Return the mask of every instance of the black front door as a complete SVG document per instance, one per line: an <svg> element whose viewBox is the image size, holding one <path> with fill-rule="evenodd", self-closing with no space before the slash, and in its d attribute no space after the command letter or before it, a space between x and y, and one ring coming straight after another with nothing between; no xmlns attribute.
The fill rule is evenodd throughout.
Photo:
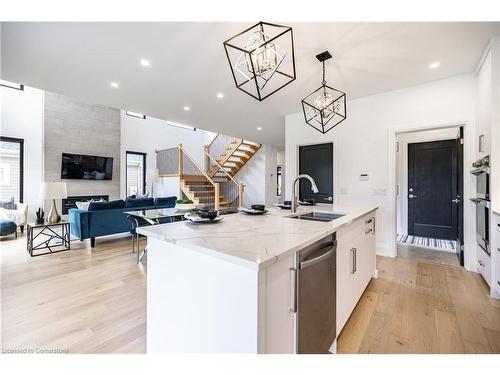
<svg viewBox="0 0 500 375"><path fill-rule="evenodd" d="M463 133L463 127L460 128L459 136L456 141L457 153L457 194L455 202L454 202L457 206L457 255L462 266L464 265L464 253L463 249L464 241L463 227L464 223L463 216L463 182L464 178L463 173L463 154L464 156L463 148L464 150L463 141L464 140Z"/></svg>
<svg viewBox="0 0 500 375"><path fill-rule="evenodd" d="M333 143L327 143L325 144L311 145L299 147L299 174L308 174L314 179L319 190L315 195L311 189L311 185L309 181L305 179L299 180L299 200L312 199L319 203L333 203Z"/></svg>
<svg viewBox="0 0 500 375"><path fill-rule="evenodd" d="M457 197L457 140L448 140L408 144L408 234L417 236L456 240L458 235L457 204L453 202Z"/></svg>

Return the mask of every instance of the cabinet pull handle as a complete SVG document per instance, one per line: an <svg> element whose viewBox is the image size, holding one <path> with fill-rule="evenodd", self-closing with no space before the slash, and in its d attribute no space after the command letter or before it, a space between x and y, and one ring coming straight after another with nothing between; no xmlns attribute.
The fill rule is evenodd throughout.
<svg viewBox="0 0 500 375"><path fill-rule="evenodd" d="M365 220L365 224L368 224L372 223L372 219L374 218L369 218L371 219Z"/></svg>
<svg viewBox="0 0 500 375"><path fill-rule="evenodd" d="M357 270L357 248L354 248L354 271L356 274Z"/></svg>
<svg viewBox="0 0 500 375"><path fill-rule="evenodd" d="M484 263L480 260L478 260L479 265L482 267L484 267Z"/></svg>
<svg viewBox="0 0 500 375"><path fill-rule="evenodd" d="M289 308L289 312L294 313L298 312L297 311L297 295L296 291L297 283L297 271L294 267L289 269L290 273L290 289L291 307Z"/></svg>
<svg viewBox="0 0 500 375"><path fill-rule="evenodd" d="M365 234L370 234L368 233L372 232L372 229L367 229L366 231L365 229Z"/></svg>
<svg viewBox="0 0 500 375"><path fill-rule="evenodd" d="M356 259L357 255L357 250L356 248L352 248L350 249L351 253L351 261L352 259L351 274L352 274L356 273L357 269Z"/></svg>

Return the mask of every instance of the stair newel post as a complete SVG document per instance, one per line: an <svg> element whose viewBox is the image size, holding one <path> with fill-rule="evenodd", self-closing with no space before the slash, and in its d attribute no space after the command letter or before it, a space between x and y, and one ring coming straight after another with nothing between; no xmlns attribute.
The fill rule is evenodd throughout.
<svg viewBox="0 0 500 375"><path fill-rule="evenodd" d="M208 173L210 169L210 165L209 150L209 145L203 145L204 149L205 155L204 153L205 159L204 158L205 162L204 165L205 173L209 174Z"/></svg>
<svg viewBox="0 0 500 375"><path fill-rule="evenodd" d="M215 183L215 192L214 196L215 202L215 210L217 210L221 207L219 205L220 203L220 185L219 183Z"/></svg>
<svg viewBox="0 0 500 375"><path fill-rule="evenodd" d="M178 173L180 178L182 178L183 170L183 159L182 144L179 144L178 151Z"/></svg>
<svg viewBox="0 0 500 375"><path fill-rule="evenodd" d="M239 203L239 207L243 207L244 202L243 198L245 185L243 184L239 184L239 194L238 199Z"/></svg>

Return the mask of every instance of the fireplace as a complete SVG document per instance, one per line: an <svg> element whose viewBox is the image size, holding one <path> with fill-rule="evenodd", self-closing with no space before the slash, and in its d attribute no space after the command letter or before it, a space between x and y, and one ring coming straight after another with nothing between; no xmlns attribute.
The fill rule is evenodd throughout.
<svg viewBox="0 0 500 375"><path fill-rule="evenodd" d="M62 213L63 215L68 214L68 210L71 208L76 208L76 202L85 201L95 200L99 200L103 199L104 200L109 201L109 195L90 195L86 196L69 196L65 199L62 199Z"/></svg>

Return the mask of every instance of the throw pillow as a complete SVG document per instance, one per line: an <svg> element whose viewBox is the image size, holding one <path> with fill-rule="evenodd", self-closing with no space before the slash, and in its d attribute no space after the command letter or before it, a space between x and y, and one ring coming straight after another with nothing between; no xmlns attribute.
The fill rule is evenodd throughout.
<svg viewBox="0 0 500 375"><path fill-rule="evenodd" d="M0 200L0 207L9 210L15 210L16 208L14 201L14 197L11 198L7 200Z"/></svg>

